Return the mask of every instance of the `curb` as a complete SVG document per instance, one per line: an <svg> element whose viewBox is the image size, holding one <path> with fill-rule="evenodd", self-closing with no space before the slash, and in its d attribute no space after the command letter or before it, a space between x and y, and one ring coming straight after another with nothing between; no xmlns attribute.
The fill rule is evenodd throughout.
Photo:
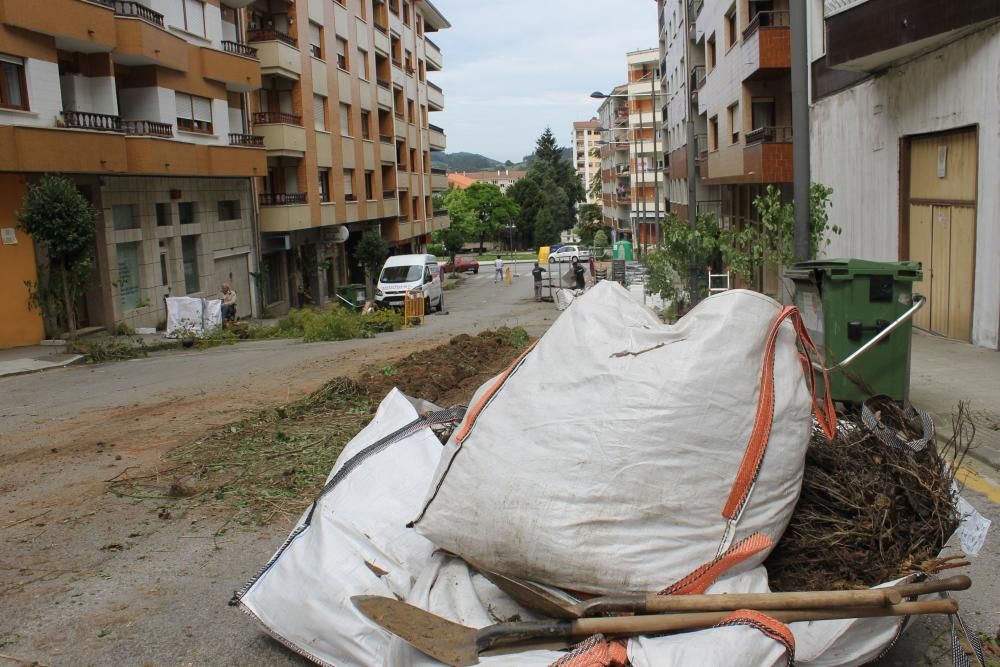
<svg viewBox="0 0 1000 667"><path fill-rule="evenodd" d="M33 374L66 367L80 363L84 359L84 355L74 355L74 357L65 361L55 363L39 368L30 369L0 373L0 379L10 377Z"/></svg>

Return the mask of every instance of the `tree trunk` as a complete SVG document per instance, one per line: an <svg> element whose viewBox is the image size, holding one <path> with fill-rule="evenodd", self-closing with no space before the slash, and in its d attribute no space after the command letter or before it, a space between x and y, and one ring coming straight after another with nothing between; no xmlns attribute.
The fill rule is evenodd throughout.
<svg viewBox="0 0 1000 667"><path fill-rule="evenodd" d="M75 305L71 298L69 287L69 269L65 260L62 264L62 274L61 278L64 309L68 331L71 333L75 332L77 328L76 324Z"/></svg>
<svg viewBox="0 0 1000 667"><path fill-rule="evenodd" d="M480 241L479 254L481 255L485 253L485 249L484 245L485 241L485 233L481 234L479 239Z"/></svg>

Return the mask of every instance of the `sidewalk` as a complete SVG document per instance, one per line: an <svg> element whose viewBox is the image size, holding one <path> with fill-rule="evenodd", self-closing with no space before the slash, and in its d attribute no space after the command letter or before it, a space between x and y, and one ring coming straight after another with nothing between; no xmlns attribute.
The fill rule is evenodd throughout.
<svg viewBox="0 0 1000 667"><path fill-rule="evenodd" d="M0 377L29 373L66 366L82 359L82 355L65 353L65 346L47 346L38 345L6 349L0 349Z"/></svg>
<svg viewBox="0 0 1000 667"><path fill-rule="evenodd" d="M932 414L938 434L947 438L952 433L951 417L960 400L968 402L976 429L975 440L970 456L1000 472L1000 352L914 331L912 343L910 398L913 405Z"/></svg>

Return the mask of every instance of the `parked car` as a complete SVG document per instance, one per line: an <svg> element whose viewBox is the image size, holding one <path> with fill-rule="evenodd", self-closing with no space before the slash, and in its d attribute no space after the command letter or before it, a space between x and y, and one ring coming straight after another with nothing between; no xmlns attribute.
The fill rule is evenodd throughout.
<svg viewBox="0 0 1000 667"><path fill-rule="evenodd" d="M576 245L563 245L553 252L549 252L548 263L564 262L580 260L589 260L590 256L589 250L584 247Z"/></svg>
<svg viewBox="0 0 1000 667"><path fill-rule="evenodd" d="M425 311L429 314L432 306L438 312L443 310L442 274L435 255L423 254L411 254L407 255L390 256L386 261L377 282L375 294L375 306L402 308L406 291L417 290L423 292L425 299Z"/></svg>
<svg viewBox="0 0 1000 667"><path fill-rule="evenodd" d="M451 273L456 272L460 273L470 271L478 275L479 267L479 263L472 255L457 255L454 263L450 262L443 264L442 269L447 273Z"/></svg>

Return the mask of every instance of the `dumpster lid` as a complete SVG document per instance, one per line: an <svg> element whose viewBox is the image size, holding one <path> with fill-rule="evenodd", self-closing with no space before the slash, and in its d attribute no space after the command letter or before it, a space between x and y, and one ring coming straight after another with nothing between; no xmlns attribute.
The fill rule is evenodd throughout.
<svg viewBox="0 0 1000 667"><path fill-rule="evenodd" d="M784 274L791 279L810 279L816 272L823 272L829 280L852 280L855 276L878 275L893 275L897 281L918 281L922 279L922 270L921 263L916 261L876 261L848 258L843 259L830 259L814 260L796 263L786 269Z"/></svg>

